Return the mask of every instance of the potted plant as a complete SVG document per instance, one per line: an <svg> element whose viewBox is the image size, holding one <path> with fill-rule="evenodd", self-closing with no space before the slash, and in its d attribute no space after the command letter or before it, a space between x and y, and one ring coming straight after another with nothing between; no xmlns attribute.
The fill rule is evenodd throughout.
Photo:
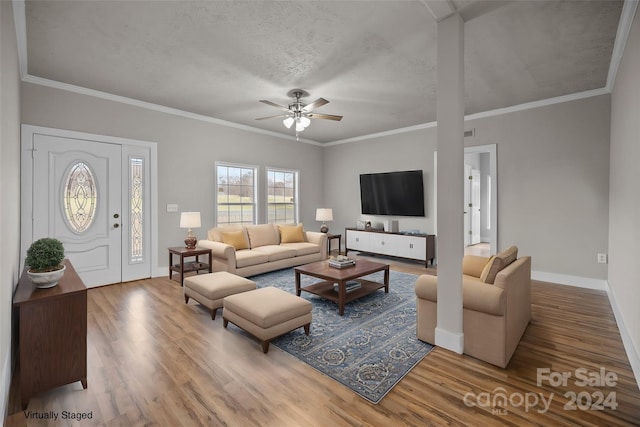
<svg viewBox="0 0 640 427"><path fill-rule="evenodd" d="M35 283L38 288L49 288L57 285L59 279L63 276L66 266L62 264L64 257L64 247L60 240L53 238L42 238L32 243L27 252L25 262L29 267L27 273L31 280Z"/></svg>

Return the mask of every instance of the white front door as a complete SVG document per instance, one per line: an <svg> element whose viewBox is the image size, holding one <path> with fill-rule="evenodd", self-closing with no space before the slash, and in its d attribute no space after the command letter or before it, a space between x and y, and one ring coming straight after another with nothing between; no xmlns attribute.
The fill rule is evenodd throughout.
<svg viewBox="0 0 640 427"><path fill-rule="evenodd" d="M122 175L121 170L121 145L111 144L47 135L34 135L33 144L33 241L45 237L54 237L62 241L65 249L65 255L73 264L86 286L92 286L120 282L122 274L121 249L122 245L121 210Z"/></svg>
<svg viewBox="0 0 640 427"><path fill-rule="evenodd" d="M155 144L143 141L27 125L22 125L21 181L21 206L23 219L21 227L22 261L30 244L41 237L56 237L64 243L66 257L70 260L87 287L152 277L152 265L157 265L157 249L152 244L157 216L152 201L157 199L157 153Z"/></svg>

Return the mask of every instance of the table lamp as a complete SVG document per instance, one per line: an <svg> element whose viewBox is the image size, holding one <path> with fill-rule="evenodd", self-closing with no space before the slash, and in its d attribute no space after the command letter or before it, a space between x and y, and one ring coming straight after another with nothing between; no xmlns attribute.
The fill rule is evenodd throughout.
<svg viewBox="0 0 640 427"><path fill-rule="evenodd" d="M201 227L201 221L200 212L182 212L180 220L180 228L188 228L188 233L185 239L185 244L188 249L194 249L196 246L197 240L196 236L192 233L192 228L197 228Z"/></svg>
<svg viewBox="0 0 640 427"><path fill-rule="evenodd" d="M332 208L317 208L316 213L316 221L322 221L322 224L320 228L320 232L327 233L329 229L325 222L334 220L333 219Z"/></svg>

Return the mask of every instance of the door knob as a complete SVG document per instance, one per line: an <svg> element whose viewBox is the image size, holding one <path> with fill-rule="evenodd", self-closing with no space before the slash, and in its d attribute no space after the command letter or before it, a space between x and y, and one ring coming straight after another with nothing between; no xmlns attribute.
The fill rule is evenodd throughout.
<svg viewBox="0 0 640 427"><path fill-rule="evenodd" d="M113 218L117 219L118 217L119 219L119 213L118 215L117 213L113 215Z"/></svg>
<svg viewBox="0 0 640 427"><path fill-rule="evenodd" d="M117 224L116 222L113 226L114 228L118 228L119 226L118 222Z"/></svg>

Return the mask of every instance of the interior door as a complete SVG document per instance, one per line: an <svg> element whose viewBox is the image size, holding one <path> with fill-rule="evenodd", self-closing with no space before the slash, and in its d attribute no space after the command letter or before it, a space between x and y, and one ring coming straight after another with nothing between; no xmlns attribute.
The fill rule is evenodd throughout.
<svg viewBox="0 0 640 427"><path fill-rule="evenodd" d="M464 228L463 234L464 240L464 245L467 246L471 245L471 215L470 211L471 205L471 192L470 188L471 174L472 169L470 165L465 163L464 166L464 204L463 208L464 216L463 214Z"/></svg>
<svg viewBox="0 0 640 427"><path fill-rule="evenodd" d="M122 274L121 251L122 244L121 223L121 145L79 139L37 134L33 140L33 241L46 236L57 238L63 242L66 256L73 264L86 286L93 286L120 282Z"/></svg>
<svg viewBox="0 0 640 427"><path fill-rule="evenodd" d="M470 197L471 201L470 212L470 227L471 231L470 236L470 244L472 245L480 243L481 239L481 217L480 213L481 201L481 175L480 171L472 168L470 178Z"/></svg>

